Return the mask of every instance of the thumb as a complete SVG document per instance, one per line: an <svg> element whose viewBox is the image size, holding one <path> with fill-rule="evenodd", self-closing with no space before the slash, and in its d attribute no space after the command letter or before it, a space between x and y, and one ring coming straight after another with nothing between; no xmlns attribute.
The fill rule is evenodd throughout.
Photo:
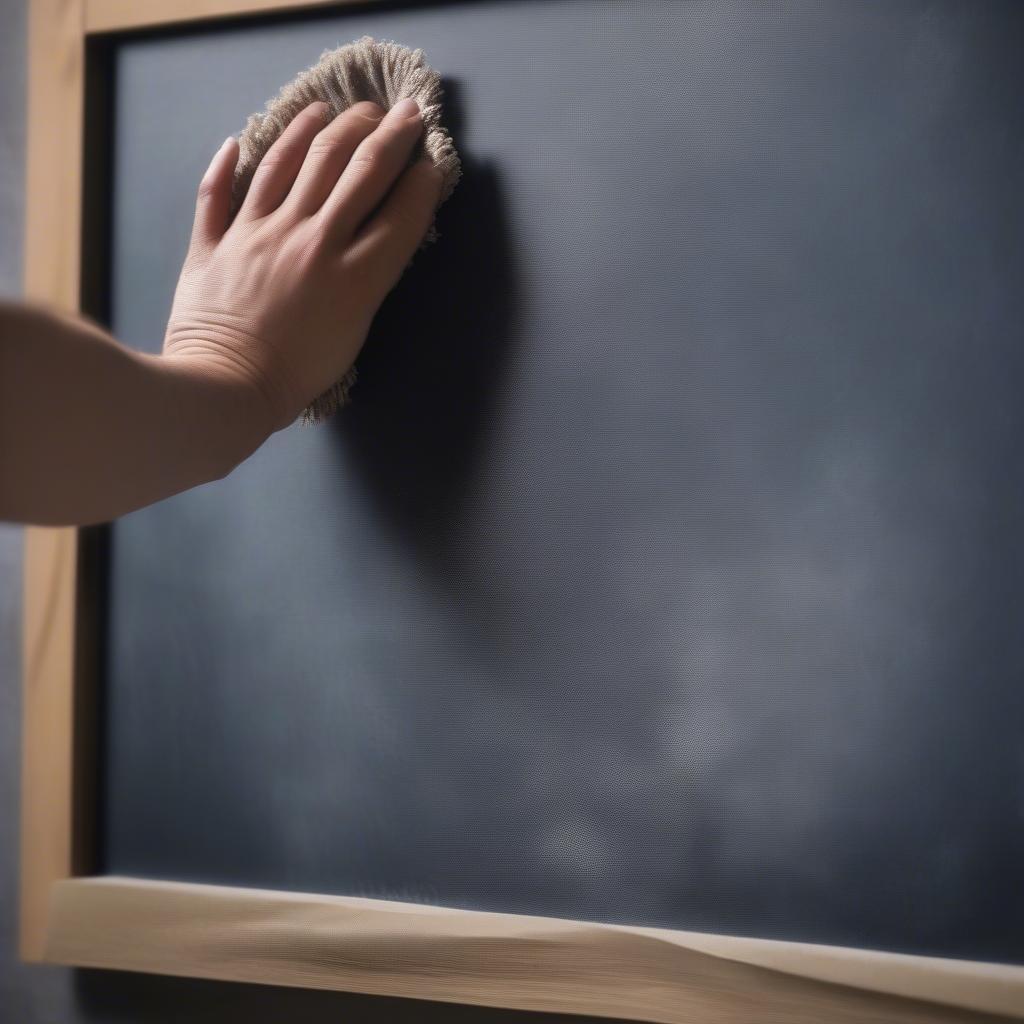
<svg viewBox="0 0 1024 1024"><path fill-rule="evenodd" d="M234 171L239 153L237 140L230 135L215 154L198 187L192 238L193 245L199 244L204 247L215 245L227 229Z"/></svg>

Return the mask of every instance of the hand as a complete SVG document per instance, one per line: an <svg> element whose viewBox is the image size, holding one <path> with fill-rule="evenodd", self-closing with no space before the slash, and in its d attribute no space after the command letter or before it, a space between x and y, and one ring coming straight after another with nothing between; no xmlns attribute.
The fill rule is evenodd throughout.
<svg viewBox="0 0 1024 1024"><path fill-rule="evenodd" d="M181 362L190 372L247 390L271 432L289 425L310 401L344 376L358 354L381 302L396 283L426 234L440 198L442 175L426 157L406 167L423 130L418 107L409 99L386 113L373 103L359 103L326 124L327 104L316 102L297 115L265 155L235 218L228 227L233 172L238 158L238 143L230 137L216 154L199 187L191 242L178 284L164 343L164 358Z"/></svg>

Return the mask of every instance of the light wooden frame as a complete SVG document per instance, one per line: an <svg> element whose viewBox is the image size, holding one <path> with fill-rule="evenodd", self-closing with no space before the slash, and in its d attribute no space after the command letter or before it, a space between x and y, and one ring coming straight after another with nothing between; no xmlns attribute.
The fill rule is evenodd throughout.
<svg viewBox="0 0 1024 1024"><path fill-rule="evenodd" d="M94 601L86 590L91 546L84 530L30 528L26 531L20 949L24 960L423 998L490 1006L579 1013L682 1024L780 1019L792 1024L831 1021L939 1022L976 1020L985 1013L1024 1019L1024 968L840 948L439 908L372 900L97 876L88 861L92 825L95 713L90 647L95 632ZM83 262L84 199L90 171L84 159L88 47L113 32L331 5L300 0L30 0L25 296L78 312L89 285Z"/></svg>

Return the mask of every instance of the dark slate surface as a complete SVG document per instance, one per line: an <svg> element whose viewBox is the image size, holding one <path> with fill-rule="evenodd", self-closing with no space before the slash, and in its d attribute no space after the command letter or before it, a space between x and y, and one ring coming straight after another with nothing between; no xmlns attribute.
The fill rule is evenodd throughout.
<svg viewBox="0 0 1024 1024"><path fill-rule="evenodd" d="M144 348L159 345L189 231L195 183L220 140L322 50L368 33L422 47L446 76L467 179L441 217L442 242L421 257L377 321L353 408L326 428L285 430L228 478L118 521L112 535L103 854L109 872L303 890L1024 962L1024 828L1022 558L1024 147L1020 118L1024 8L1011 2L508 2L356 10L325 17L125 42L117 56L113 317L118 335Z"/></svg>

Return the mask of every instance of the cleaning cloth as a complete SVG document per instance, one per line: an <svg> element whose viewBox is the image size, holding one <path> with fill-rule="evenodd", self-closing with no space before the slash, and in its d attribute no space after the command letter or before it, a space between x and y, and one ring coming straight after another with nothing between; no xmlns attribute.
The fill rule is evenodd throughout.
<svg viewBox="0 0 1024 1024"><path fill-rule="evenodd" d="M323 53L317 63L301 73L266 104L265 110L251 115L239 137L240 152L233 181L231 217L238 211L261 159L293 118L309 104L319 100L328 103L332 118L360 101L372 101L386 110L408 96L416 101L420 109L424 131L413 160L428 156L443 174L441 204L451 195L461 175L461 165L453 141L441 122L443 92L440 74L426 63L422 49L412 50L397 43L366 36L354 42ZM343 378L316 399L304 410L304 422L320 422L346 403L357 374L354 365ZM433 222L424 240L424 246L438 237Z"/></svg>

